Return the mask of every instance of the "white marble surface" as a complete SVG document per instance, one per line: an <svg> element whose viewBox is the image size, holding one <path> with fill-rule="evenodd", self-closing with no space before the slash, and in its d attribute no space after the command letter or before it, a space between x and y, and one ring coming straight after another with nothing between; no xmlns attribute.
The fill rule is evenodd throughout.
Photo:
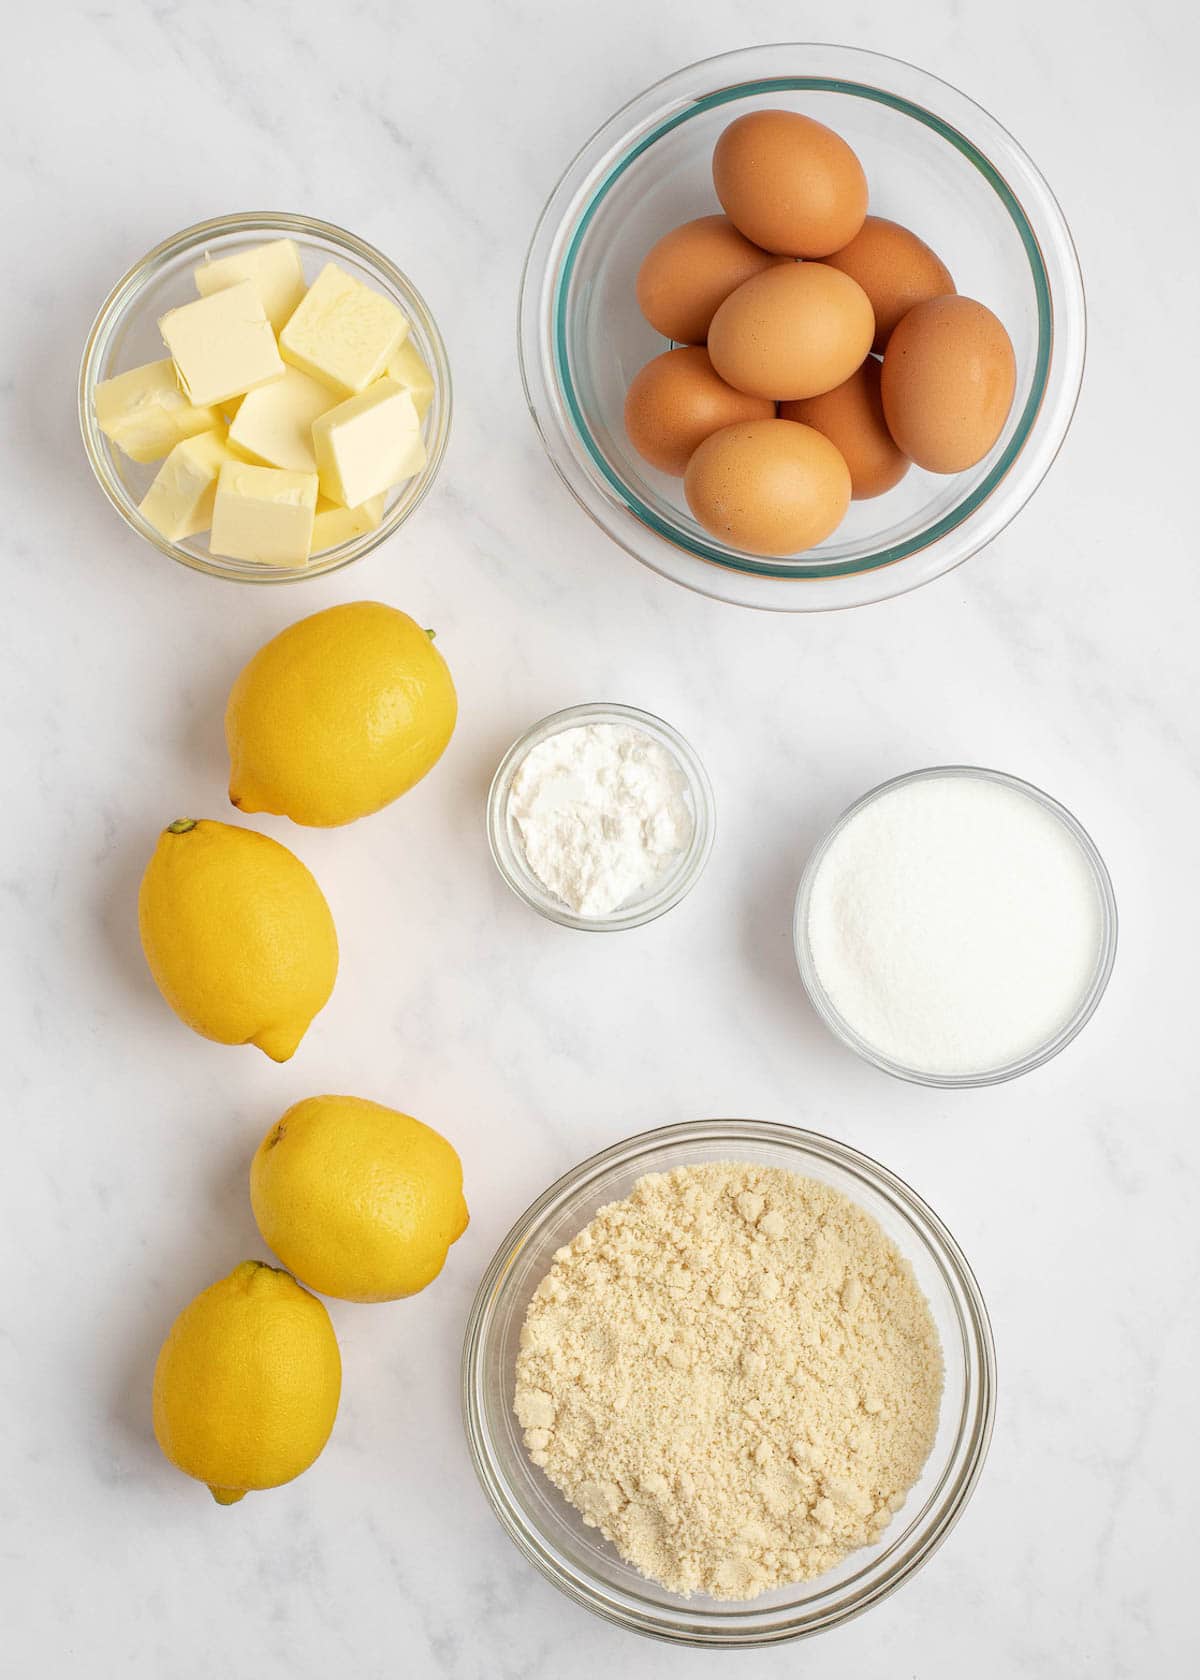
<svg viewBox="0 0 1200 1680"><path fill-rule="evenodd" d="M445 1677L805 1675L831 1680L1176 1676L1195 1671L1197 1288L1195 1002L1197 781L1195 467L1195 11L1182 0L1133 9L1114 0L1019 0L998 10L943 0L856 4L687 0L400 5L116 2L22 7L5 27L3 282L5 831L7 1109L1 1176L0 1668L16 1677ZM1080 246L1091 301L1091 356L1080 412L1059 462L1034 502L990 551L922 592L850 615L800 619L743 613L682 592L641 569L590 526L555 480L523 411L513 341L516 284L528 232L560 164L616 105L681 62L748 42L803 35L872 47L920 62L971 92L1019 135L1058 191ZM903 1591L853 1625L794 1650L718 1656L655 1647L589 1618L528 1569L490 1516L468 1464L457 1413L458 1342L473 1286L498 1236L545 1182L595 1147L659 1122L720 1112L805 1123L875 1152L925 1193L966 1246L993 1312L1002 1378L995 1444L976 1498L943 1550ZM362 232L413 271L444 326L457 376L456 432L438 489L402 535L353 571L297 589L243 591L170 567L119 526L90 479L75 427L75 363L92 313L114 276L169 229L245 206L304 208ZM807 1010L789 951L789 902L806 849L852 795L916 764L960 759L999 765L1047 786L1079 813L1108 856L1122 909L1122 949L1108 998L1085 1036L1053 1065L1009 1088L946 1096L889 1082L835 1047ZM359 596L386 598L436 626L461 690L462 724L438 773L387 813L340 833L263 822L314 867L336 911L344 962L334 1000L287 1067L191 1037L157 998L137 948L134 889L159 826L182 811L225 816L221 708L230 678L260 641L304 612ZM287 1102L332 1087L394 1101L448 1132L464 1154L473 1222L434 1289L393 1309L333 1305L346 1368L336 1435L317 1467L291 1487L222 1511L160 1458L149 1428L150 1369L165 1326L194 1291L259 1249L244 1190L249 1152ZM635 934L595 941L544 924L505 892L486 855L482 795L503 746L547 709L611 697L660 711L697 743L718 789L721 834L706 878L683 910Z"/></svg>

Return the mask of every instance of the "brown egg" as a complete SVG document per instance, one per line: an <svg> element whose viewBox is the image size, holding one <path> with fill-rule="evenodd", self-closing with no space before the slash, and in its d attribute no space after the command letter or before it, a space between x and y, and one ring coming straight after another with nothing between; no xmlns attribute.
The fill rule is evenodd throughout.
<svg viewBox="0 0 1200 1680"><path fill-rule="evenodd" d="M767 556L789 555L818 544L834 530L846 513L851 493L850 473L838 450L813 427L776 419L739 423L712 434L693 454L683 482L688 505L699 523L714 536L736 549Z"/></svg>
<svg viewBox="0 0 1200 1680"><path fill-rule="evenodd" d="M642 457L663 472L682 477L693 452L711 433L738 421L775 418L775 403L733 389L716 374L703 345L672 349L651 360L636 374L627 394L624 413L626 430L631 443Z"/></svg>
<svg viewBox="0 0 1200 1680"><path fill-rule="evenodd" d="M860 231L848 245L827 258L828 264L855 279L869 297L875 314L876 332L872 348L881 355L899 319L918 303L956 291L952 276L940 258L911 231L885 218L868 216Z"/></svg>
<svg viewBox="0 0 1200 1680"><path fill-rule="evenodd" d="M637 300L644 317L660 334L681 344L703 344L715 309L733 290L762 269L790 260L764 251L744 237L724 215L709 215L686 223L665 234L646 254L637 277Z"/></svg>
<svg viewBox="0 0 1200 1680"><path fill-rule="evenodd" d="M867 212L868 188L862 166L852 149L832 130L806 116L784 109L751 112L729 125L720 136L713 154L713 177L717 195L729 219L749 240L771 252L817 259L841 249L859 232Z"/></svg>
<svg viewBox="0 0 1200 1680"><path fill-rule="evenodd" d="M848 379L833 390L814 397L780 405L780 418L812 426L833 443L845 461L850 474L852 499L868 499L886 492L901 480L911 464L893 440L885 422L880 392L880 363L870 356Z"/></svg>
<svg viewBox="0 0 1200 1680"><path fill-rule="evenodd" d="M874 332L874 317L867 296L854 280L824 264L814 263L787 264L768 269L743 284L718 308L710 327L708 349L715 369L727 382L754 395L788 400L814 396L841 384L868 355Z"/></svg>
<svg viewBox="0 0 1200 1680"><path fill-rule="evenodd" d="M881 395L888 428L899 447L917 464L932 472L953 473L972 467L988 453L1002 431L1013 401L1016 375L1014 352L1005 327L989 309L972 299L953 295L919 303L903 317L891 336L883 361Z"/></svg>

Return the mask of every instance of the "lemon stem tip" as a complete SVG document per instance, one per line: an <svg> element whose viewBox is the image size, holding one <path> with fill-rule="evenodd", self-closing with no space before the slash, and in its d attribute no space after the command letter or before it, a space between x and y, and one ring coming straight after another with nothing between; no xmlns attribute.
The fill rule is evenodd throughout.
<svg viewBox="0 0 1200 1680"><path fill-rule="evenodd" d="M175 835L182 835L197 827L197 819L187 818L181 818L174 821L168 825L166 832Z"/></svg>

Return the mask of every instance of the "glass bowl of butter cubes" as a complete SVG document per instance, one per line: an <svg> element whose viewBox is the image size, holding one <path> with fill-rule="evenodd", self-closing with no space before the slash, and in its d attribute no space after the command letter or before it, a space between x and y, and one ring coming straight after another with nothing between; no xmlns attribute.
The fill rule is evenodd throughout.
<svg viewBox="0 0 1200 1680"><path fill-rule="evenodd" d="M88 457L105 494L130 526L164 553L199 572L246 582L285 582L328 573L362 557L395 531L419 504L437 476L452 418L450 374L442 338L427 306L407 276L370 245L333 225L287 213L247 213L196 224L161 243L119 281L99 311L82 359L79 394L81 426Z"/></svg>

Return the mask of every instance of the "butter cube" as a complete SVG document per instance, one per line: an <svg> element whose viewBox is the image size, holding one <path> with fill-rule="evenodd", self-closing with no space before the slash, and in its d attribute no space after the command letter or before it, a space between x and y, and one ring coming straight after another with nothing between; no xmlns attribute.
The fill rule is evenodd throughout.
<svg viewBox="0 0 1200 1680"><path fill-rule="evenodd" d="M313 423L313 440L322 494L345 507L355 508L420 470L426 459L416 409L411 395L391 379L380 379L364 392L328 410Z"/></svg>
<svg viewBox="0 0 1200 1680"><path fill-rule="evenodd" d="M168 358L138 367L96 385L94 403L97 422L104 434L132 459L143 464L163 458L182 440L220 426L220 416L213 408L195 406L181 393L172 360Z"/></svg>
<svg viewBox="0 0 1200 1680"><path fill-rule="evenodd" d="M210 528L218 476L225 462L235 459L227 445L224 427L180 441L167 457L139 506L142 516L167 539L179 541Z"/></svg>
<svg viewBox="0 0 1200 1680"><path fill-rule="evenodd" d="M432 374L411 339L406 338L388 364L387 375L410 392L419 418L423 419L431 404L435 388Z"/></svg>
<svg viewBox="0 0 1200 1680"><path fill-rule="evenodd" d="M311 553L315 554L330 549L378 527L382 520L385 506L385 495L379 494L357 508L343 507L323 497L318 497L314 522Z"/></svg>
<svg viewBox="0 0 1200 1680"><path fill-rule="evenodd" d="M232 460L221 465L213 512L210 550L213 554L280 567L304 566L310 551L318 484L316 475L257 466Z"/></svg>
<svg viewBox="0 0 1200 1680"><path fill-rule="evenodd" d="M293 240L284 238L225 256L208 259L194 271L195 284L200 295L205 297L243 281L249 281L255 285L268 320L277 334L281 330L304 294L306 285L299 248Z"/></svg>
<svg viewBox="0 0 1200 1680"><path fill-rule="evenodd" d="M251 281L243 281L170 311L159 320L159 329L174 361L180 384L189 401L202 406L216 406L284 374L284 366L257 290Z"/></svg>
<svg viewBox="0 0 1200 1680"><path fill-rule="evenodd" d="M280 333L280 349L285 360L346 396L356 395L380 377L407 335L410 323L399 308L390 300L331 263L325 266Z"/></svg>
<svg viewBox="0 0 1200 1680"><path fill-rule="evenodd" d="M340 400L330 388L294 367L288 367L282 377L248 393L242 400L230 428L230 441L242 452L267 465L302 472L317 472L312 440L312 423Z"/></svg>

